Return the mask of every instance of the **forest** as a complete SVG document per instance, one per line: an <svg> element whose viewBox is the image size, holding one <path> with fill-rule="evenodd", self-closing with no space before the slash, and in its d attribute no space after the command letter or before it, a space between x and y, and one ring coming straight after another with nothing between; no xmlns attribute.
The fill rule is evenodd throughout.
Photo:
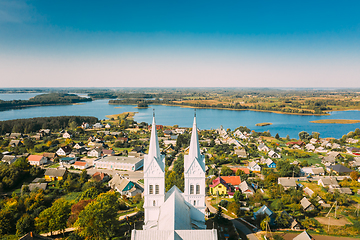
<svg viewBox="0 0 360 240"><path fill-rule="evenodd" d="M19 119L3 121L0 121L0 135L13 132L18 133L28 133L37 132L41 129L45 129L56 130L67 128L74 121L78 126L85 122L90 123L88 124L93 124L99 121L96 117L80 116L60 116L58 117L44 117L24 119Z"/></svg>
<svg viewBox="0 0 360 240"><path fill-rule="evenodd" d="M84 98L74 94L58 93L50 93L48 94L41 94L29 99L30 100L18 100L6 101L0 100L0 110L4 110L17 108L34 106L39 105L47 105L68 104L84 102L92 101L92 99L90 98Z"/></svg>

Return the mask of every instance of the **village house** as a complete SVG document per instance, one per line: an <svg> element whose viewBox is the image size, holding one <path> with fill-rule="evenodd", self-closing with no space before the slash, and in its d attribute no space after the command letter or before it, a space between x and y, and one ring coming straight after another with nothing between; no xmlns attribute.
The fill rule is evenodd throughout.
<svg viewBox="0 0 360 240"><path fill-rule="evenodd" d="M315 207L305 196L300 202L301 205L304 211L311 211L315 209Z"/></svg>
<svg viewBox="0 0 360 240"><path fill-rule="evenodd" d="M325 148L321 146L317 148L313 151L319 153L325 153L329 151L325 149Z"/></svg>
<svg viewBox="0 0 360 240"><path fill-rule="evenodd" d="M91 149L91 150L87 152L87 156L90 157L95 157L97 158L101 156L102 150L99 148L95 148Z"/></svg>
<svg viewBox="0 0 360 240"><path fill-rule="evenodd" d="M340 174L349 173L353 171L353 170L346 167L342 165L330 165L332 166L327 166L327 170L330 171L332 171L338 174Z"/></svg>
<svg viewBox="0 0 360 240"><path fill-rule="evenodd" d="M349 147L347 148L346 149L346 150L349 154L360 153L360 148L353 147Z"/></svg>
<svg viewBox="0 0 360 240"><path fill-rule="evenodd" d="M254 213L254 219L258 218L256 217L260 215L262 215L260 216L267 215L270 219L269 224L272 225L276 224L275 223L275 219L276 217L274 213L265 205L263 205L258 211Z"/></svg>
<svg viewBox="0 0 360 240"><path fill-rule="evenodd" d="M77 158L71 157L62 157L64 158L60 158L59 161L61 165L65 164L69 164L67 165L75 163L76 159Z"/></svg>
<svg viewBox="0 0 360 240"><path fill-rule="evenodd" d="M69 154L69 152L70 154L72 150L70 146L63 146L65 147L60 147L56 152L57 155L60 156L65 156Z"/></svg>
<svg viewBox="0 0 360 240"><path fill-rule="evenodd" d="M318 139L314 138L312 138L311 140L310 138L310 143L314 145L318 143Z"/></svg>
<svg viewBox="0 0 360 240"><path fill-rule="evenodd" d="M294 240L313 240L315 239L311 236L305 231L303 232L295 237L295 238L292 239Z"/></svg>
<svg viewBox="0 0 360 240"><path fill-rule="evenodd" d="M248 197L254 194L255 192L254 188L245 181L244 181L240 183L239 187L241 191L241 193L245 194L246 196L247 197Z"/></svg>
<svg viewBox="0 0 360 240"><path fill-rule="evenodd" d="M55 159L56 155L56 153L52 153L44 152L43 155L45 157L49 160L51 160L51 161Z"/></svg>
<svg viewBox="0 0 360 240"><path fill-rule="evenodd" d="M46 190L47 186L47 183L31 183L28 185L22 185L22 189L23 191L24 187L28 187L30 192L34 191L38 189Z"/></svg>
<svg viewBox="0 0 360 240"><path fill-rule="evenodd" d="M17 157L15 156L10 155L7 155L3 156L3 157L1 161L6 163L10 164L14 163L17 159Z"/></svg>
<svg viewBox="0 0 360 240"><path fill-rule="evenodd" d="M93 125L93 129L100 129L104 127L101 123L96 123Z"/></svg>
<svg viewBox="0 0 360 240"><path fill-rule="evenodd" d="M45 157L41 155L31 155L28 157L28 161L30 165L34 165L39 166L44 164L47 163L48 159Z"/></svg>
<svg viewBox="0 0 360 240"><path fill-rule="evenodd" d="M281 155L272 150L268 152L268 156L272 158L281 158Z"/></svg>
<svg viewBox="0 0 360 240"><path fill-rule="evenodd" d="M72 147L75 149L81 149L87 146L82 142L79 142L77 143Z"/></svg>
<svg viewBox="0 0 360 240"><path fill-rule="evenodd" d="M338 188L340 188L340 186L336 179L336 178L327 177L325 178L320 178L318 181L318 185L325 187Z"/></svg>
<svg viewBox="0 0 360 240"><path fill-rule="evenodd" d="M96 181L106 182L107 181L111 178L110 177L107 173L99 172L95 172L92 176L92 178Z"/></svg>
<svg viewBox="0 0 360 240"><path fill-rule="evenodd" d="M312 152L315 150L315 146L312 144L310 143L306 145L305 148L307 151Z"/></svg>
<svg viewBox="0 0 360 240"><path fill-rule="evenodd" d="M244 172L245 174L249 175L250 173L250 169L249 171L248 167L230 167L230 168L234 173L235 175L237 171L240 170Z"/></svg>
<svg viewBox="0 0 360 240"><path fill-rule="evenodd" d="M12 139L17 139L22 137L23 135L20 133L11 133L9 137Z"/></svg>
<svg viewBox="0 0 360 240"><path fill-rule="evenodd" d="M106 129L110 129L111 128L111 124L109 123L108 122L105 126Z"/></svg>
<svg viewBox="0 0 360 240"><path fill-rule="evenodd" d="M243 158L247 158L247 153L245 149L243 148L241 149L235 149L235 153L238 157Z"/></svg>
<svg viewBox="0 0 360 240"><path fill-rule="evenodd" d="M304 167L300 169L302 177L303 176L309 176L313 175L316 176L324 175L325 173L324 169L321 167Z"/></svg>
<svg viewBox="0 0 360 240"><path fill-rule="evenodd" d="M260 151L264 151L266 152L270 151L270 148L265 145L264 143L260 143L258 147L259 152Z"/></svg>
<svg viewBox="0 0 360 240"><path fill-rule="evenodd" d="M346 142L350 144L354 144L358 143L359 140L358 139L348 138L347 137Z"/></svg>
<svg viewBox="0 0 360 240"><path fill-rule="evenodd" d="M297 185L294 178L290 178L286 177L284 178L278 178L278 184L283 186L284 188L284 190L286 190L292 187L296 188L297 186Z"/></svg>
<svg viewBox="0 0 360 240"><path fill-rule="evenodd" d="M217 177L216 180L215 178L210 186L209 184L210 192L213 195L225 195L229 192L231 192L231 188L228 185L221 177Z"/></svg>
<svg viewBox="0 0 360 240"><path fill-rule="evenodd" d="M9 142L9 146L12 147L16 147L22 145L22 144L20 140L12 140Z"/></svg>
<svg viewBox="0 0 360 240"><path fill-rule="evenodd" d="M118 191L121 195L125 195L129 197L132 197L139 193L141 193L144 191L143 190L136 186L137 185L128 179L128 178L120 176L121 175L117 174L109 181L108 185L115 190Z"/></svg>
<svg viewBox="0 0 360 240"><path fill-rule="evenodd" d="M83 170L88 168L89 167L87 162L85 161L74 161L76 162L72 165L74 168Z"/></svg>
<svg viewBox="0 0 360 240"><path fill-rule="evenodd" d="M345 158L340 154L342 153L338 152L330 151L332 152L328 152L327 155L328 156L333 157L335 159L339 159L340 160Z"/></svg>
<svg viewBox="0 0 360 240"><path fill-rule="evenodd" d="M102 151L102 155L105 156L115 156L115 151L111 149L103 149Z"/></svg>
<svg viewBox="0 0 360 240"><path fill-rule="evenodd" d="M269 158L268 159L267 158L265 162L268 168L276 168L276 163L274 162Z"/></svg>
<svg viewBox="0 0 360 240"><path fill-rule="evenodd" d="M86 129L87 129L91 126L87 123L85 122L83 122L81 126L81 128Z"/></svg>
<svg viewBox="0 0 360 240"><path fill-rule="evenodd" d="M253 161L254 162L249 162L249 166L248 167L251 171L256 172L261 172L261 168L258 164L257 162Z"/></svg>
<svg viewBox="0 0 360 240"><path fill-rule="evenodd" d="M68 139L72 137L72 136L69 132L65 131L65 133L63 133L62 137Z"/></svg>
<svg viewBox="0 0 360 240"><path fill-rule="evenodd" d="M241 180L240 176L221 176L221 177L228 185L236 188L237 189L238 189L241 182Z"/></svg>
<svg viewBox="0 0 360 240"><path fill-rule="evenodd" d="M65 168L57 168L59 169L53 168L48 168L47 170L46 168L45 175L44 173L46 181L48 181L63 180L66 176L67 172Z"/></svg>

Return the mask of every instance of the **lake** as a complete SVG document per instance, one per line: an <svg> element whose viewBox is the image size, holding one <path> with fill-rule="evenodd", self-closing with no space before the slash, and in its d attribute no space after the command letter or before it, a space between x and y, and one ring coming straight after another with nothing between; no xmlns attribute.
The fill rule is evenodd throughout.
<svg viewBox="0 0 360 240"><path fill-rule="evenodd" d="M339 138L351 131L360 128L360 123L352 124L322 124L310 123L309 121L324 119L349 119L360 120L360 111L344 111L332 112L327 116L309 116L293 115L251 111L220 110L216 109L197 109L197 120L199 129L214 129L218 128L222 125L225 129L229 128L233 130L237 127L244 126L256 131L269 131L274 136L277 132L282 138L288 135L292 138L298 138L298 133L302 131L313 132L319 132L321 137L332 137ZM194 111L192 108L183 108L176 106L169 106L155 105L145 109L139 109L134 105L108 105L108 99L104 99L75 105L43 106L9 110L0 112L0 121L6 120L26 118L71 115L84 116L94 116L100 119L105 119L107 115L116 114L124 112L138 112L134 118L137 122L144 122L151 123L152 119L152 108L155 108L156 118L156 124L185 127L192 127ZM16 94L0 94L0 99L6 100L19 99L27 99L39 94L21 93ZM258 127L254 124L264 122L271 122L273 125Z"/></svg>

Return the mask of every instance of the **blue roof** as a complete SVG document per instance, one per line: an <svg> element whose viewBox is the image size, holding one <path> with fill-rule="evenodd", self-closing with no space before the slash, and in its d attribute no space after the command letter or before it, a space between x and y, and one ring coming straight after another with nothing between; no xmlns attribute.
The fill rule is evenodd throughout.
<svg viewBox="0 0 360 240"><path fill-rule="evenodd" d="M60 161L70 161L76 159L72 157L63 157L65 158L60 158Z"/></svg>

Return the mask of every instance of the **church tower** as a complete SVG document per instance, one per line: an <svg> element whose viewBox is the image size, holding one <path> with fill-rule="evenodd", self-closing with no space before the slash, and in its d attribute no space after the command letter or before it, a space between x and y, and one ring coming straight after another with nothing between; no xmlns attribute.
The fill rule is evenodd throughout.
<svg viewBox="0 0 360 240"><path fill-rule="evenodd" d="M196 113L195 113L190 145L189 150L189 154L184 157L184 176L185 180L184 185L184 196L185 200L203 213L205 212L205 156L200 154L200 150L197 130L196 117Z"/></svg>
<svg viewBox="0 0 360 240"><path fill-rule="evenodd" d="M150 141L149 150L148 154L144 158L144 212L145 210L144 230L149 229L156 226L158 219L160 210L160 206L164 203L165 197L165 156L160 154L159 144L157 134L157 130L155 120L155 114L153 114L153 118Z"/></svg>

